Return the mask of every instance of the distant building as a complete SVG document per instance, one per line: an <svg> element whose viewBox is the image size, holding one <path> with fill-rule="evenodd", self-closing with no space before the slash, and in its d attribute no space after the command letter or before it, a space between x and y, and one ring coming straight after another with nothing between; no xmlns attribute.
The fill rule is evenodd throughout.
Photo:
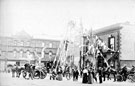
<svg viewBox="0 0 135 86"><path fill-rule="evenodd" d="M47 62L51 62L53 61L56 54L57 50L59 46L60 41L59 40L43 39L35 38L31 36L24 31L22 31L20 32L15 35L11 37L2 37L1 35L0 40L0 65L1 70L5 70L6 66L9 64L15 64L15 63L19 65L23 65L24 63L30 59L34 61L36 60L34 59L38 59L37 58L34 53L35 51L40 57L41 55L41 51L44 45L45 46L48 48L44 50L45 54L45 55L43 59L42 58L42 62L46 63L47 65ZM32 58L28 58L28 55L31 55Z"/></svg>
<svg viewBox="0 0 135 86"><path fill-rule="evenodd" d="M119 52L118 56L117 54L117 59L116 57L110 58L109 64L113 64L115 67L119 66L123 67L121 66L126 65L130 67L133 65L135 65L135 37L134 39L135 35L135 23L134 25L127 22L125 23L120 23L112 25L99 29L95 31L94 30L94 35L97 35L100 39L104 41L107 46L112 49ZM118 63L119 61L120 63L120 64Z"/></svg>

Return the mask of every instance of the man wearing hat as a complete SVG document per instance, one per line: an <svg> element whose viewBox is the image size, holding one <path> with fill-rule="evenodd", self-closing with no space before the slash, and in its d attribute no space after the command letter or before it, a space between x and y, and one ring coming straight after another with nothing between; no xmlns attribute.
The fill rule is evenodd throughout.
<svg viewBox="0 0 135 86"><path fill-rule="evenodd" d="M87 83L88 81L87 76L88 78L88 71L86 66L83 71L83 74L82 83Z"/></svg>
<svg viewBox="0 0 135 86"><path fill-rule="evenodd" d="M125 63L124 66L122 69L122 71L123 81L126 81L127 77L127 68Z"/></svg>

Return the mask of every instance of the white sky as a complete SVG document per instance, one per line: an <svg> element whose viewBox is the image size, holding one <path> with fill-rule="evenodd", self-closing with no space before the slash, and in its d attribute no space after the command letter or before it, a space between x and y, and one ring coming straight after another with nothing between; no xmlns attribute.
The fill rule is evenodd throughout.
<svg viewBox="0 0 135 86"><path fill-rule="evenodd" d="M0 35L9 35L14 34L19 31L24 30L31 35L40 35L44 34L46 36L50 36L55 38L59 38L63 37L66 31L67 27L69 21L72 20L76 21L77 25L80 21L81 18L84 28L89 29L92 27L93 29L97 29L106 26L117 23L129 21L131 22L135 22L135 1L133 0L0 0Z"/></svg>

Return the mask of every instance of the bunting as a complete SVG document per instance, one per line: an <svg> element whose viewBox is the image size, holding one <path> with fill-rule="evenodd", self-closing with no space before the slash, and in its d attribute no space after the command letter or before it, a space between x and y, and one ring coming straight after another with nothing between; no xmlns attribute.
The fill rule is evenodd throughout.
<svg viewBox="0 0 135 86"><path fill-rule="evenodd" d="M90 34L91 37L87 37L87 40L89 40L90 42L89 42L90 44L88 45L88 51L84 55L89 55L90 54L94 55L94 56L96 58L99 52L101 55L103 57L104 61L107 64L107 67L111 66L108 63L107 59L104 56L101 51L98 49L101 48L102 50L107 52L109 50L114 52L118 52L113 50L114 50L107 47L107 46L103 40L100 39L98 36L95 35L94 37L92 34ZM88 35L89 36L89 35ZM92 41L92 42L91 41ZM115 54L114 54L115 55ZM95 59L96 60L96 59ZM96 61L95 62L96 62Z"/></svg>

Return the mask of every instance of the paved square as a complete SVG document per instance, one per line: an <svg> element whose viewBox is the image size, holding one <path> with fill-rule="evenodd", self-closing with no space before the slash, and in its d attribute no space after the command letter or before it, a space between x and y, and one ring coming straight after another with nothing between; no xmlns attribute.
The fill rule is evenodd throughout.
<svg viewBox="0 0 135 86"><path fill-rule="evenodd" d="M48 76L44 79L38 79L30 80L26 80L23 78L22 77L18 78L12 78L10 73L0 73L0 86L91 86L89 85L96 86L135 86L135 83L131 83L127 81L125 82L113 82L112 80L103 82L102 84L97 83L91 84L83 84L81 83L81 79L80 77L78 81L67 80L64 78L63 77L63 81L51 80L49 80L49 76Z"/></svg>

